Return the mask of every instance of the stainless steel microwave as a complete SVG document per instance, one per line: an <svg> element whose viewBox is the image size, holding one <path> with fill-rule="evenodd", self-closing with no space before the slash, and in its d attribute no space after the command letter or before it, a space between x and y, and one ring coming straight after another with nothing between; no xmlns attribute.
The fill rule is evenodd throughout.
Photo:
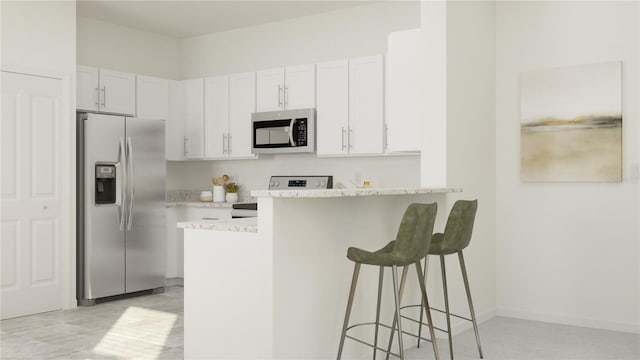
<svg viewBox="0 0 640 360"><path fill-rule="evenodd" d="M315 109L299 109L293 110L267 112L252 113L252 152L256 154L299 153L311 153L315 152Z"/></svg>

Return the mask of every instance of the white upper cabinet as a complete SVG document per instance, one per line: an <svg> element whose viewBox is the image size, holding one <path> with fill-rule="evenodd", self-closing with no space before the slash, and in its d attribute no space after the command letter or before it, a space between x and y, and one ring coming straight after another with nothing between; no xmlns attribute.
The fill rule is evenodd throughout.
<svg viewBox="0 0 640 360"><path fill-rule="evenodd" d="M309 65L293 66L285 68L285 80L283 96L285 109L295 109L314 108L316 104L316 81L315 64L311 64Z"/></svg>
<svg viewBox="0 0 640 360"><path fill-rule="evenodd" d="M421 98L425 93L421 81L424 77L421 73L425 63L422 59L421 50L421 29L416 29L391 33L388 38L388 52L386 66L386 105L387 147L386 151L391 152L416 151L420 150L424 132L424 117L422 109L423 102Z"/></svg>
<svg viewBox="0 0 640 360"><path fill-rule="evenodd" d="M210 77L205 79L205 121L204 125L205 131L205 158L219 158L226 157L228 152L229 120L229 76L218 76L216 77Z"/></svg>
<svg viewBox="0 0 640 360"><path fill-rule="evenodd" d="M213 77L205 79L205 158L215 159L224 158L252 158L256 157L251 152L252 143L251 132L251 114L256 111L256 75L254 72Z"/></svg>
<svg viewBox="0 0 640 360"><path fill-rule="evenodd" d="M251 152L252 146L252 127L251 114L256 112L256 72L230 75L230 94L228 150L229 156L233 158L255 158L256 156Z"/></svg>
<svg viewBox="0 0 640 360"><path fill-rule="evenodd" d="M349 129L348 133L350 154L379 154L383 152L384 102L384 64L382 55L350 59L349 64Z"/></svg>
<svg viewBox="0 0 640 360"><path fill-rule="evenodd" d="M169 80L169 94L168 107L169 113L166 125L166 160L180 161L185 159L187 141L186 136L186 98L184 82L181 81Z"/></svg>
<svg viewBox="0 0 640 360"><path fill-rule="evenodd" d="M136 75L136 117L146 119L159 119L168 120L169 116L169 80L160 78L140 75Z"/></svg>
<svg viewBox="0 0 640 360"><path fill-rule="evenodd" d="M275 69L271 69L257 72L257 111L276 111L284 109L284 68L279 68Z"/></svg>
<svg viewBox="0 0 640 360"><path fill-rule="evenodd" d="M77 94L76 107L78 110L95 111L99 111L100 100L99 87L99 70L96 68L78 65L77 68Z"/></svg>
<svg viewBox="0 0 640 360"><path fill-rule="evenodd" d="M134 74L110 70L93 68L84 66L77 66L77 104L76 108L80 110L95 111L128 115L135 115L135 110L136 80Z"/></svg>
<svg viewBox="0 0 640 360"><path fill-rule="evenodd" d="M311 108L315 107L315 64L295 66L265 70L257 72L257 111L276 111L288 109L292 109Z"/></svg>
<svg viewBox="0 0 640 360"><path fill-rule="evenodd" d="M185 92L186 114L186 145L185 158L190 159L199 159L204 157L204 79L198 79L184 80Z"/></svg>
<svg viewBox="0 0 640 360"><path fill-rule="evenodd" d="M100 89L102 96L101 107L101 111L105 112L131 115L135 114L135 74L114 71L110 70L100 69Z"/></svg>
<svg viewBox="0 0 640 360"><path fill-rule="evenodd" d="M330 62L317 64L317 98L316 117L317 139L317 155L339 155L348 154L348 144L347 133L349 125L349 64L347 59L342 61Z"/></svg>
<svg viewBox="0 0 640 360"><path fill-rule="evenodd" d="M337 155L350 155L379 154L383 152L384 135L383 130L384 122L384 65L382 56L367 57L317 64L317 121L318 143L317 154L326 156Z"/></svg>

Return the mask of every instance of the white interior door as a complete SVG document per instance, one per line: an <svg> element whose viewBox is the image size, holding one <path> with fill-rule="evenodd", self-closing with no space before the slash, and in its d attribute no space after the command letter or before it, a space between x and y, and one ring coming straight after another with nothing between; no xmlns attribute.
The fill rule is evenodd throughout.
<svg viewBox="0 0 640 360"><path fill-rule="evenodd" d="M1 134L1 211L0 215L1 233L1 315L3 319L54 310L62 308L62 255L61 232L62 222L61 175L62 81L57 79L2 72L1 103L2 107Z"/></svg>

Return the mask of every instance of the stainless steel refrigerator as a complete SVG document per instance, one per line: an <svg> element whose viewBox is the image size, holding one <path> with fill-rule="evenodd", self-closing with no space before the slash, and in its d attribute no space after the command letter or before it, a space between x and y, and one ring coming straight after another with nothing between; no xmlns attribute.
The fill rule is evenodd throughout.
<svg viewBox="0 0 640 360"><path fill-rule="evenodd" d="M104 114L77 113L77 299L79 305L91 305L104 298L148 290L159 292L164 288L166 268L166 233L165 188L166 169L165 154L165 125L163 120L151 120Z"/></svg>

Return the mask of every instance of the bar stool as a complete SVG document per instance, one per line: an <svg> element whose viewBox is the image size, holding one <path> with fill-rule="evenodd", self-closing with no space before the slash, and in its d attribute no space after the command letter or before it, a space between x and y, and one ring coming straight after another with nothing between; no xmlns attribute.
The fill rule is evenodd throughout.
<svg viewBox="0 0 640 360"><path fill-rule="evenodd" d="M477 200L470 201L458 200L454 204L450 212L445 228L444 233L437 233L433 235L432 242L425 260L424 277L426 280L426 275L429 255L436 255L440 256L441 271L445 304L445 311L431 307L430 309L446 314L447 330L437 329L447 333L451 360L454 360L452 335L450 321L451 316L472 322L475 334L480 359L483 358L483 354L480 341L476 318L471 296L467 273L463 255L463 249L469 245L471 239L477 206ZM448 255L457 253L460 265L467 297L468 304L470 311L471 319L450 313L449 307L445 260L445 255ZM420 315L417 347L420 347L423 313L422 305L410 305L401 308L416 307L420 306ZM427 321L431 324L431 319L427 315ZM390 345L392 340L393 334L391 334Z"/></svg>
<svg viewBox="0 0 640 360"><path fill-rule="evenodd" d="M354 247L350 247L347 252L347 258L355 263L353 275L337 357L340 360L346 338L356 341L373 348L373 360L378 350L389 353L391 351L377 347L379 326L389 328L393 334L397 323L399 354L400 359L404 359L404 349L402 339L402 329L400 317L400 299L403 289L409 265L414 264L417 272L421 293L422 301L425 305L426 313L431 339L435 339L427 297L424 277L420 261L427 255L432 238L434 223L437 211L437 204L412 204L408 206L401 221L396 238L380 250L370 252ZM376 318L375 322L361 323L349 326L349 319L353 303L360 268L363 264L379 266L379 275ZM392 327L380 323L380 312L384 267L392 267L395 308L394 323ZM348 330L361 325L375 325L374 343L371 344L347 334ZM402 266L403 269L400 292L398 288L397 271L397 266ZM432 341L435 358L439 360L439 355L436 341Z"/></svg>

